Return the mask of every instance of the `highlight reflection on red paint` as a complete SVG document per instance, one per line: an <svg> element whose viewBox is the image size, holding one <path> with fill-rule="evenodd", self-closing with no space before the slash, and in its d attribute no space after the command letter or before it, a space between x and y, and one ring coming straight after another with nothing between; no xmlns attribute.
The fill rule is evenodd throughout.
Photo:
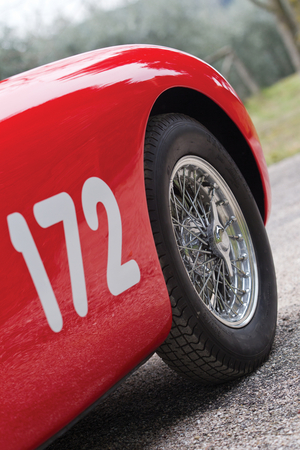
<svg viewBox="0 0 300 450"><path fill-rule="evenodd" d="M266 217L269 210L269 183L262 153L255 131L243 106L225 80L208 65L183 53L157 47L128 46L101 50L63 60L11 78L0 84L0 160L1 244L0 351L1 371L0 447L8 450L34 448L61 429L102 395L159 346L168 334L171 324L170 303L157 256L148 215L144 185L143 152L145 130L152 106L161 93L172 87L184 87L202 92L218 104L238 126L252 150L261 174L265 195ZM119 207L122 223L122 262L136 260L140 270L140 281L120 295L113 296L107 286L108 226L106 210L100 203L97 207L99 226L95 231L88 226L82 207L81 193L84 181L95 176L109 185ZM88 314L81 318L74 309L63 223L58 223L44 229L35 221L33 205L63 192L72 198L76 210L87 294ZM63 319L63 329L55 334L49 326L23 257L14 249L9 234L6 217L17 212L23 216L32 234L58 303Z"/></svg>

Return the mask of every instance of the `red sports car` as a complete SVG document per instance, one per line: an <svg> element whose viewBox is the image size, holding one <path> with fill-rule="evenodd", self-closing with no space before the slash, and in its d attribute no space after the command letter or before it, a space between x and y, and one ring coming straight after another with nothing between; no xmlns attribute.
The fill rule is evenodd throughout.
<svg viewBox="0 0 300 450"><path fill-rule="evenodd" d="M0 82L1 230L2 241L0 318L1 324L1 449L28 449L47 444L60 431L156 351L178 373L205 384L220 383L247 374L267 358L274 338L277 309L276 284L272 257L264 225L270 212L270 188L266 165L256 133L243 104L223 77L203 61L184 53L160 47L130 45L99 50L62 60Z"/></svg>

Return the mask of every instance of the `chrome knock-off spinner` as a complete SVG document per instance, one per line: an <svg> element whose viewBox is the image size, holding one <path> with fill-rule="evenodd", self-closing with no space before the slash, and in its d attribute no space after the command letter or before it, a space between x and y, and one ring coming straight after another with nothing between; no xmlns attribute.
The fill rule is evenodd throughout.
<svg viewBox="0 0 300 450"><path fill-rule="evenodd" d="M209 242L213 253L223 259L226 265L227 271L231 279L233 276L233 271L230 258L230 240L226 231L219 220L217 208L214 198L211 198L211 221L207 231L208 235Z"/></svg>

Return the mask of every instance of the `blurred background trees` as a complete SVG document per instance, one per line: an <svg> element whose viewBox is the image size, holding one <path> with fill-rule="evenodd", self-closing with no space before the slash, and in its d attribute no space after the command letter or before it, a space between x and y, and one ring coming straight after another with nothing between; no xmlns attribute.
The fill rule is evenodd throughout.
<svg viewBox="0 0 300 450"><path fill-rule="evenodd" d="M245 98L250 94L249 87L242 77L234 60L241 62L254 84L260 87L268 86L298 69L280 29L276 6L284 0L135 0L125 0L118 8L111 10L103 9L96 0L82 0L85 4L86 13L82 20L75 22L65 17L59 17L49 26L41 26L20 35L18 31L0 24L0 80L4 78L42 64L79 53L107 46L131 43L142 43L163 45L179 49L193 54L207 61L222 48L229 48L235 56L225 61L223 56L211 63L227 76L241 97ZM285 0L293 17L293 31L289 31L289 40L293 39L294 50L299 51L299 0Z"/></svg>
<svg viewBox="0 0 300 450"><path fill-rule="evenodd" d="M300 15L300 0L250 0L256 5L275 15L277 22L278 31L281 36L287 52L289 54L291 62L295 70L300 73Z"/></svg>

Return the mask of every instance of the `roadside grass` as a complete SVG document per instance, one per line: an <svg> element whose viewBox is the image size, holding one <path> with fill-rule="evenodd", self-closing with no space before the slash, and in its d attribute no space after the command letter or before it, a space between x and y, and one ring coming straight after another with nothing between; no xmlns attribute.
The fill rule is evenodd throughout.
<svg viewBox="0 0 300 450"><path fill-rule="evenodd" d="M258 94L246 100L245 105L250 115L258 133L266 159L268 165L300 152L300 77L297 73L280 81L271 87L264 89Z"/></svg>

